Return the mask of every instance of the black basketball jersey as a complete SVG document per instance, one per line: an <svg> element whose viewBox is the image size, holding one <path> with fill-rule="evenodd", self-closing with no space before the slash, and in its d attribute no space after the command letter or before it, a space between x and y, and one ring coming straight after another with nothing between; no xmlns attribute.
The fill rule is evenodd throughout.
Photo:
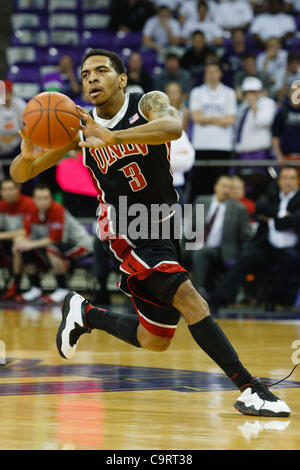
<svg viewBox="0 0 300 470"><path fill-rule="evenodd" d="M173 186L173 179L170 164L170 143L157 145L137 144L110 145L103 148L92 148L84 150L84 163L88 168L99 193L99 199L118 208L120 196L127 196L128 206L137 203L142 203L148 207L152 204L166 204L171 205L177 202L177 194ZM95 107L90 113L93 119L111 130L120 130L138 126L147 122L140 110L139 103L143 95L139 93L126 94L124 104L118 113L110 120L105 122L97 116Z"/></svg>

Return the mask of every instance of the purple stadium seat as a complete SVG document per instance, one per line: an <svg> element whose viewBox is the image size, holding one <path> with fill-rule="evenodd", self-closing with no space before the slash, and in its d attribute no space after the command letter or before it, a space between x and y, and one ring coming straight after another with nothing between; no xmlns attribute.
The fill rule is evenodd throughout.
<svg viewBox="0 0 300 470"><path fill-rule="evenodd" d="M11 40L10 42L11 46L27 46L31 45L36 46L40 46L40 47L48 45L49 41L48 31L44 30L28 30L22 29L24 30L16 30L11 36Z"/></svg>
<svg viewBox="0 0 300 470"><path fill-rule="evenodd" d="M114 47L115 41L115 37L113 33L111 31L107 30L104 30L96 32L90 31L85 31L82 33L81 42L82 47L87 48L89 47L94 48L99 48L110 49Z"/></svg>
<svg viewBox="0 0 300 470"><path fill-rule="evenodd" d="M50 45L53 46L79 46L80 42L80 36L78 32L79 31L71 30L59 30L57 29L50 32Z"/></svg>
<svg viewBox="0 0 300 470"><path fill-rule="evenodd" d="M43 63L44 59L44 51L42 48L30 47L8 47L6 53L7 61L9 66L15 65L26 64L32 64Z"/></svg>
<svg viewBox="0 0 300 470"><path fill-rule="evenodd" d="M45 10L47 5L47 0L14 0L14 11L18 11L24 13L24 11L28 12L32 12L41 11Z"/></svg>
<svg viewBox="0 0 300 470"><path fill-rule="evenodd" d="M43 63L49 65L57 65L59 61L59 60L63 55L67 55L71 57L75 65L75 66L80 64L81 62L82 57L83 53L81 49L69 47L62 47L62 46L58 48L51 47L47 49L45 53L45 59Z"/></svg>
<svg viewBox="0 0 300 470"><path fill-rule="evenodd" d="M84 12L90 12L92 11L97 12L108 11L110 6L110 0L81 0L81 7Z"/></svg>
<svg viewBox="0 0 300 470"><path fill-rule="evenodd" d="M7 75L7 79L12 81L13 82L35 82L39 83L40 81L40 71L38 66L34 65L28 65L18 66L14 65L8 69Z"/></svg>
<svg viewBox="0 0 300 470"><path fill-rule="evenodd" d="M142 57L143 63L143 68L148 72L152 72L154 68L155 67L160 65L158 61L157 55L156 51L148 49L142 49L139 51Z"/></svg>
<svg viewBox="0 0 300 470"><path fill-rule="evenodd" d="M97 13L92 13L84 14L82 18L82 26L84 30L99 30L107 28L109 24L110 19L110 15L108 14L101 14Z"/></svg>
<svg viewBox="0 0 300 470"><path fill-rule="evenodd" d="M11 16L11 21L12 29L15 31L20 29L24 29L39 30L47 29L47 16L43 14L33 13L13 13Z"/></svg>
<svg viewBox="0 0 300 470"><path fill-rule="evenodd" d="M123 32L118 32L115 36L115 44L117 49L121 50L124 48L129 48L133 50L139 50L140 47L142 42L142 33L138 32L125 33Z"/></svg>
<svg viewBox="0 0 300 470"><path fill-rule="evenodd" d="M50 30L53 29L67 29L76 30L81 27L80 26L80 19L79 15L73 13L71 14L68 12L61 12L59 13L49 14L48 19L48 26Z"/></svg>
<svg viewBox="0 0 300 470"><path fill-rule="evenodd" d="M50 12L63 11L69 11L73 12L79 9L79 6L81 2L78 0L48 0L48 11Z"/></svg>

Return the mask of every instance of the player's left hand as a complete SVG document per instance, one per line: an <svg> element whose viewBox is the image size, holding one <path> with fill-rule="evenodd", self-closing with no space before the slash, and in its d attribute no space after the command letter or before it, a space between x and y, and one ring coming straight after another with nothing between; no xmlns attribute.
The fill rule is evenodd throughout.
<svg viewBox="0 0 300 470"><path fill-rule="evenodd" d="M80 116L82 122L81 125L81 129L75 129L78 130L82 130L84 135L86 139L85 141L80 141L79 144L80 147L92 148L102 147L116 143L113 132L97 123L92 118L88 112L79 106L76 106L76 110Z"/></svg>

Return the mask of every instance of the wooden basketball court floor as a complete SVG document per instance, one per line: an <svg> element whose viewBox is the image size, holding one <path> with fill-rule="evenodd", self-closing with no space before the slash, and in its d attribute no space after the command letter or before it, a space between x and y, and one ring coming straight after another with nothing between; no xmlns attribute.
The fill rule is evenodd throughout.
<svg viewBox="0 0 300 470"><path fill-rule="evenodd" d="M68 449L139 450L144 449L175 450L220 449L224 450L253 449L287 450L300 449L300 366L289 379L274 388L276 394L286 401L293 411L289 418L260 418L241 415L232 407L239 393L221 371L195 344L182 319L170 349L160 353L133 348L101 331L95 331L82 337L75 358L70 361L63 360L56 352L55 337L60 318L59 307L44 308L33 306L14 308L0 306L0 338L6 348L7 364L0 366L0 449L22 449L45 450ZM275 381L287 375L291 369L292 343L300 337L300 320L284 321L228 320L218 320L238 351L242 361L253 374Z"/></svg>

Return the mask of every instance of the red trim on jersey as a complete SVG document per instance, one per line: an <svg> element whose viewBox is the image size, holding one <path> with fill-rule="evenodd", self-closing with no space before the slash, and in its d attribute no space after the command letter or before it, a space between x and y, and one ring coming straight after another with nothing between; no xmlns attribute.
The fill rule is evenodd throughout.
<svg viewBox="0 0 300 470"><path fill-rule="evenodd" d="M20 194L18 199L16 202L12 203L7 203L4 199L0 200L0 212L5 214L12 215L25 214L23 213L29 212L33 210L35 206L34 202L32 198L28 196Z"/></svg>
<svg viewBox="0 0 300 470"><path fill-rule="evenodd" d="M49 245L51 246L46 247L46 253L49 253L58 257L62 261L64 265L67 270L70 268L70 263L58 249L54 246Z"/></svg>
<svg viewBox="0 0 300 470"><path fill-rule="evenodd" d="M133 299L131 298L132 302L134 306L140 322L143 327L152 334L156 336L167 338L173 338L174 334L175 334L176 328L170 328L167 326L161 326L155 325L149 321L148 320L144 315L144 313L142 317L138 310L136 305Z"/></svg>

